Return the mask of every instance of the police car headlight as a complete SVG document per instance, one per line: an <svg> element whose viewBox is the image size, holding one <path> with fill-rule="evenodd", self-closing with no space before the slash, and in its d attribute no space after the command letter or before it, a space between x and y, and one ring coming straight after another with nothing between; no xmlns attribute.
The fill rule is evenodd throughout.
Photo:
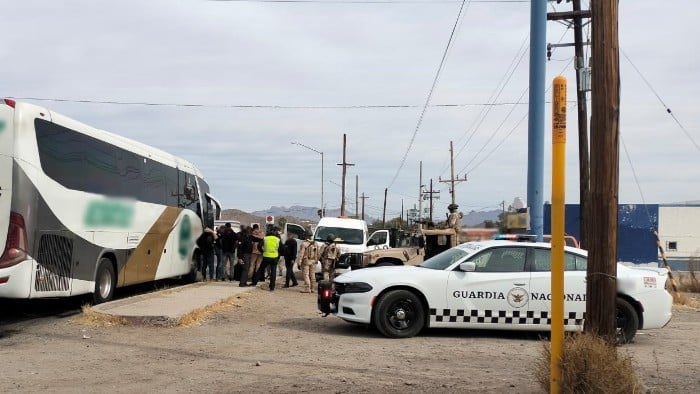
<svg viewBox="0 0 700 394"><path fill-rule="evenodd" d="M372 286L367 283L361 282L351 282L342 284L342 293L363 293L371 291L373 289ZM341 287L339 283L336 283L336 289L340 291L339 287Z"/></svg>

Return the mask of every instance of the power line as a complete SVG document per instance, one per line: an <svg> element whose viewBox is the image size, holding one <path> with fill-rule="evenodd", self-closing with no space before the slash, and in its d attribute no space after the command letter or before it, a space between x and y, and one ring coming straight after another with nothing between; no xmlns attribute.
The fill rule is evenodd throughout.
<svg viewBox="0 0 700 394"><path fill-rule="evenodd" d="M489 98L486 102L496 102L510 81L525 55L529 49L529 45L526 47L529 38L529 34L527 34L516 54L499 82ZM458 157L462 153L490 112L492 106L487 107L483 107L478 116L471 125L458 140L458 141L467 136L468 136L466 140L461 146L456 155ZM445 168L442 172L443 174L446 170Z"/></svg>
<svg viewBox="0 0 700 394"><path fill-rule="evenodd" d="M441 4L453 4L458 3L462 0L210 0L208 1L225 2L254 3L305 3L328 4ZM531 0L473 0L469 2L480 3L529 3Z"/></svg>
<svg viewBox="0 0 700 394"><path fill-rule="evenodd" d="M460 172L465 172L469 174L477 168L484 162L506 141L515 131L529 115L527 112L506 135L499 142L489 153L478 162L469 170L466 169L468 165ZM558 74L562 74L572 63L574 59L572 58L569 62ZM526 88L521 97L522 98L528 90L530 88ZM552 85L550 84L546 90L547 91L551 90ZM506 116L506 120L512 112L512 111ZM485 145L481 148L485 148L486 144Z"/></svg>
<svg viewBox="0 0 700 394"><path fill-rule="evenodd" d="M99 99L74 99L39 97L27 97L7 96L7 98L18 100L24 100L89 104L121 105L134 106L172 107L201 108L238 109L272 109L289 110L306 109L313 110L358 109L405 109L422 108L424 105L406 104L388 104L346 105L325 106L313 105L281 105L269 104L265 105L245 104L215 104L193 103L177 103L134 101L126 101ZM527 102L488 102L484 103L454 103L432 104L428 107L439 108L449 108L470 107L493 106L527 105Z"/></svg>
<svg viewBox="0 0 700 394"><path fill-rule="evenodd" d="M629 57L626 52L621 50L623 55L638 74L647 86L652 92L664 107L666 111L673 119L683 132L686 136L693 144L696 148L696 149L700 150L700 146L690 134L686 128L682 124L653 87L647 79L636 66Z"/></svg>
<svg viewBox="0 0 700 394"><path fill-rule="evenodd" d="M465 5L466 0L462 0L457 17L452 28L447 44L445 48L435 76L424 105L417 122L416 126L412 135L408 146L403 156L400 164L393 178L386 189L391 188L398 177L401 171L404 166L409 153L412 147L423 120L425 114L429 106L436 86L454 37L456 29L459 24ZM467 7L470 5L473 0L469 0Z"/></svg>

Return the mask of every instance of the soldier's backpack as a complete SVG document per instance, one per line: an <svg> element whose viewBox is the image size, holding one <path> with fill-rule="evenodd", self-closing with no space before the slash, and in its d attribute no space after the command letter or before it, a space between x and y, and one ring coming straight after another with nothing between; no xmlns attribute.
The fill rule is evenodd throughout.
<svg viewBox="0 0 700 394"><path fill-rule="evenodd" d="M310 242L307 246L304 253L303 260L317 260L318 258L318 248L315 242Z"/></svg>
<svg viewBox="0 0 700 394"><path fill-rule="evenodd" d="M327 259L336 260L338 256L338 249L336 243L331 243L333 244L328 245L325 250L325 258Z"/></svg>

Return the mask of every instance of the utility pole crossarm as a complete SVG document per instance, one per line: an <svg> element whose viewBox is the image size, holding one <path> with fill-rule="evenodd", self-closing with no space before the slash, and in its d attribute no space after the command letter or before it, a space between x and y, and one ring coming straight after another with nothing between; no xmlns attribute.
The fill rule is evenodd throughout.
<svg viewBox="0 0 700 394"><path fill-rule="evenodd" d="M575 18L590 18L591 14L590 10L579 10L575 11L555 12L547 13L547 20L551 21L564 20Z"/></svg>

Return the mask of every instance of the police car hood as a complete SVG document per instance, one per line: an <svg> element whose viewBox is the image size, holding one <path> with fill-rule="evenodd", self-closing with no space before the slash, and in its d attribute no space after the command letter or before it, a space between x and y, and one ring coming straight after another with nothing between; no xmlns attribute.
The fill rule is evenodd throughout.
<svg viewBox="0 0 700 394"><path fill-rule="evenodd" d="M343 274L335 278L336 282L346 283L355 282L375 283L379 281L384 282L413 282L419 276L425 275L428 272L441 272L443 271L414 266L388 266L384 267L374 267L351 271Z"/></svg>

